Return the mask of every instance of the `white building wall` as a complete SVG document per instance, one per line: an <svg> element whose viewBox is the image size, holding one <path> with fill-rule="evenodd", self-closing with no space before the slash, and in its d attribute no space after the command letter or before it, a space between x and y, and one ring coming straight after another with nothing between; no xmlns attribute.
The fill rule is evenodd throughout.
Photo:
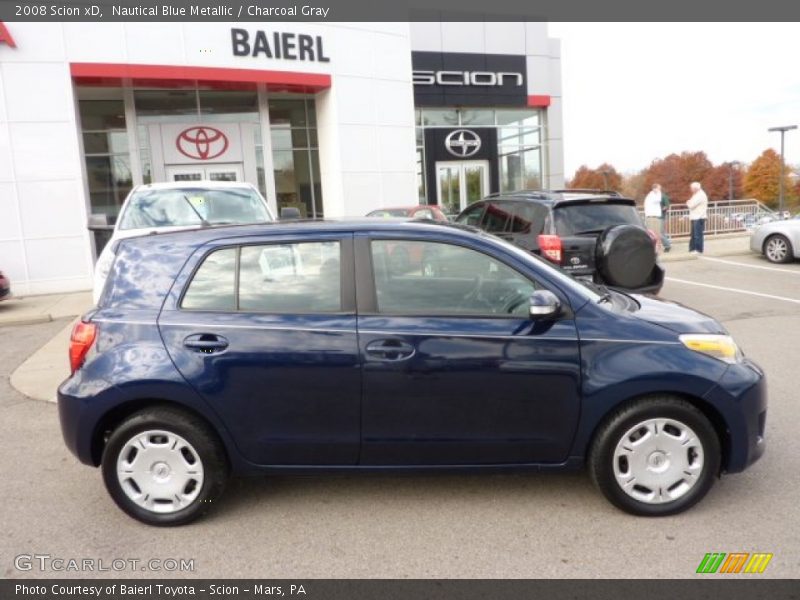
<svg viewBox="0 0 800 600"><path fill-rule="evenodd" d="M321 183L327 216L359 215L374 207L411 203L416 199L413 103L408 23L309 24L301 23L7 23L17 47L0 44L0 266L8 273L17 296L91 288L92 256L90 237L86 227L88 209L78 123L69 63L82 62L217 67L331 74L332 88L318 94ZM322 37L328 63L233 56L229 29L294 31Z"/></svg>

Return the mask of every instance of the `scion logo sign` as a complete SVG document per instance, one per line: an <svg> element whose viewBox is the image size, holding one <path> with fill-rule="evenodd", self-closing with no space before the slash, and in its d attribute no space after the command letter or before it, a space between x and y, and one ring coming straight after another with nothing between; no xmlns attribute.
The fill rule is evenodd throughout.
<svg viewBox="0 0 800 600"><path fill-rule="evenodd" d="M480 71L413 71L413 85L438 85L461 86L503 86L509 81L518 86L522 86L524 79L522 73L500 72L499 73Z"/></svg>
<svg viewBox="0 0 800 600"><path fill-rule="evenodd" d="M0 44L6 44L12 48L17 48L13 38L6 27L2 21L0 21Z"/></svg>
<svg viewBox="0 0 800 600"><path fill-rule="evenodd" d="M452 154L460 158L467 158L476 154L481 149L481 140L480 136L471 130L463 129L452 131L445 139L445 148Z"/></svg>
<svg viewBox="0 0 800 600"><path fill-rule="evenodd" d="M197 126L186 129L179 133L176 139L176 147L181 154L189 158L200 160L210 160L218 157L225 153L229 145L229 141L226 135L221 131L215 128L206 126Z"/></svg>
<svg viewBox="0 0 800 600"><path fill-rule="evenodd" d="M528 99L527 80L527 58L521 55L429 52L412 52L412 62L415 105L423 106L527 106Z"/></svg>

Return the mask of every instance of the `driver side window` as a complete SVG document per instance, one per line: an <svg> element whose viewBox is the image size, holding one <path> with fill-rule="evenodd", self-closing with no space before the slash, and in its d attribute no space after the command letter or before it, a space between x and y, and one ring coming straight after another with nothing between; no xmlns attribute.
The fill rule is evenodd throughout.
<svg viewBox="0 0 800 600"><path fill-rule="evenodd" d="M460 316L464 315L517 317L526 318L528 314L528 300L538 285L515 270L485 254L457 245L435 242L395 240L374 240L371 245L373 269L379 313L399 315Z"/></svg>

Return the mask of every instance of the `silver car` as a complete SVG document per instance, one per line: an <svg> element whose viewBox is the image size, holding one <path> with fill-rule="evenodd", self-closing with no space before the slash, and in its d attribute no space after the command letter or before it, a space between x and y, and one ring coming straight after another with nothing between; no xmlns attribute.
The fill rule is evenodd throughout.
<svg viewBox="0 0 800 600"><path fill-rule="evenodd" d="M790 262L794 259L800 259L800 220L796 219L775 221L760 225L753 232L750 239L750 246L752 251L763 254L771 263L785 263Z"/></svg>

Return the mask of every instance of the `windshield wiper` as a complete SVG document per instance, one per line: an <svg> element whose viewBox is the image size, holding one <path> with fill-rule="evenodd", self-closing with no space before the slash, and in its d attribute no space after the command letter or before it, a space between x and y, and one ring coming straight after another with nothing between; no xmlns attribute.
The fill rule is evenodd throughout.
<svg viewBox="0 0 800 600"><path fill-rule="evenodd" d="M192 210L200 220L202 226L207 228L210 224L200 213L195 207L186 195L182 195L183 198Z"/></svg>

